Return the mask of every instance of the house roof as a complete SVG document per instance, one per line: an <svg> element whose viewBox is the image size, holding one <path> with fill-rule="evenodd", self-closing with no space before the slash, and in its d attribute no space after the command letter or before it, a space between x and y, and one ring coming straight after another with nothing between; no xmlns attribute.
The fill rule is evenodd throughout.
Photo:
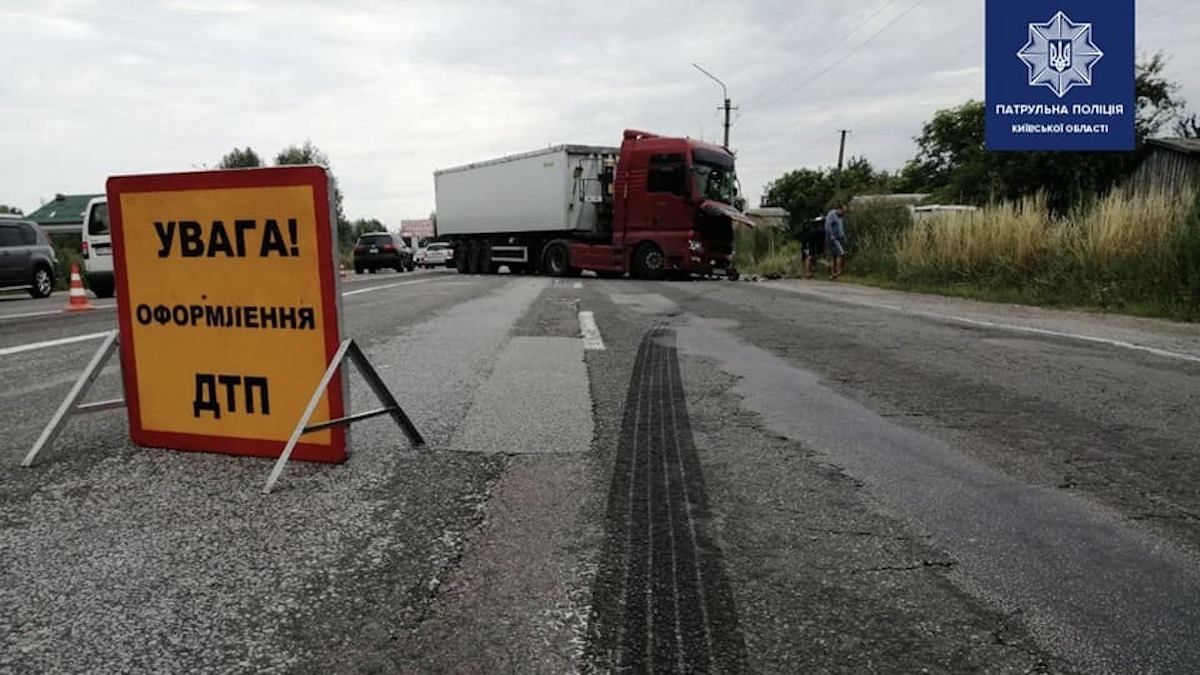
<svg viewBox="0 0 1200 675"><path fill-rule="evenodd" d="M58 193L54 199L24 217L41 225L64 225L81 224L83 220L83 213L92 198L105 196L101 194L63 195Z"/></svg>
<svg viewBox="0 0 1200 675"><path fill-rule="evenodd" d="M1200 139L1168 138L1163 138L1159 139L1151 139L1147 141L1149 145L1168 149L1173 151L1191 155L1200 155Z"/></svg>
<svg viewBox="0 0 1200 675"><path fill-rule="evenodd" d="M786 218L790 215L787 210L781 207L761 207L748 209L745 214L754 217L767 217Z"/></svg>

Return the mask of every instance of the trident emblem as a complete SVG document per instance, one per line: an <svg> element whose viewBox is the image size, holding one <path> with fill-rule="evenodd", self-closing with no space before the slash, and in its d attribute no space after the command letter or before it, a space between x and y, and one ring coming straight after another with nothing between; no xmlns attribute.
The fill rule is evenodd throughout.
<svg viewBox="0 0 1200 675"><path fill-rule="evenodd" d="M1068 40L1054 40L1049 42L1049 64L1051 68L1060 73L1065 72L1072 67L1072 43Z"/></svg>

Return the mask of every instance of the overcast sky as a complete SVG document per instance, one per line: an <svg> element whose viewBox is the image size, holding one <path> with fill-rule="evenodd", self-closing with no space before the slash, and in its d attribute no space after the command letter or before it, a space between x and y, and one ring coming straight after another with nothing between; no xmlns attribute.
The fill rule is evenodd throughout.
<svg viewBox="0 0 1200 675"><path fill-rule="evenodd" d="M378 217L394 229L402 218L424 218L433 207L432 170L563 142L617 145L624 127L720 140L720 88L689 65L695 60L725 80L738 111L732 133L742 182L753 206L766 183L790 169L836 163L838 128L852 129L847 153L866 156L883 168L897 168L915 152L912 139L933 111L983 96L981 0L793 0L730 2L478 2L167 0L161 2L0 0L0 155L3 159L0 201L31 211L56 193L101 192L107 175L185 170L214 165L231 147L249 145L266 158L286 145L310 139L330 156L350 217ZM1193 0L1138 0L1138 52L1164 51L1171 57L1168 74L1200 111L1200 4Z"/></svg>

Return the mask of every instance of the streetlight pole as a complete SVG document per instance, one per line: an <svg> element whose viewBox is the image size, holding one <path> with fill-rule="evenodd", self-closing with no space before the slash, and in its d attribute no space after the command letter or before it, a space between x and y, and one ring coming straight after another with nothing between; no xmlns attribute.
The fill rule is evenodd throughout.
<svg viewBox="0 0 1200 675"><path fill-rule="evenodd" d="M731 109L731 103L726 86L721 80L698 64L693 62L692 65L698 70L716 82L721 86L723 92L724 130L724 141L723 145L727 150L729 147L730 115Z"/></svg>

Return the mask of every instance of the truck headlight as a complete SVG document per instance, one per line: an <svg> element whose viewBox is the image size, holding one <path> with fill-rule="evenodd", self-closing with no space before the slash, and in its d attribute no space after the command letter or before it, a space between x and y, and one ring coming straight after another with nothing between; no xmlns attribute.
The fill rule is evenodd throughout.
<svg viewBox="0 0 1200 675"><path fill-rule="evenodd" d="M689 251L694 252L699 252L703 250L702 242L694 240L688 240L688 247Z"/></svg>

